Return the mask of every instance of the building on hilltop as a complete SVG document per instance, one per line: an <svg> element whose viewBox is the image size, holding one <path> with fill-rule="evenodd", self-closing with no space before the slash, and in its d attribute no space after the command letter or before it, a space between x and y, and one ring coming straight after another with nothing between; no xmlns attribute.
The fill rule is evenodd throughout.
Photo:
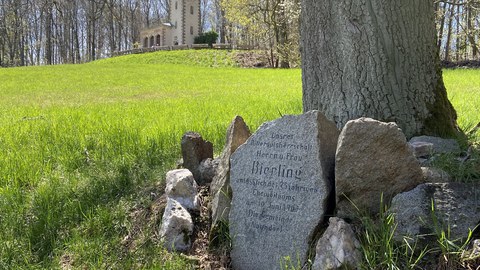
<svg viewBox="0 0 480 270"><path fill-rule="evenodd" d="M157 46L189 45L194 44L194 38L200 34L201 30L200 4L200 0L170 0L169 7L168 18L167 22L163 22L159 25L141 30L140 36L142 41L142 46L145 48Z"/></svg>

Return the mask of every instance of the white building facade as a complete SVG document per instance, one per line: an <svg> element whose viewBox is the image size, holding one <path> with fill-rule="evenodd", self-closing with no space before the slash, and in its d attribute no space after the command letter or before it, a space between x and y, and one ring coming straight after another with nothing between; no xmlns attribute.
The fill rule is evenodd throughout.
<svg viewBox="0 0 480 270"><path fill-rule="evenodd" d="M141 30L140 36L142 41L142 47L146 48L158 46L190 45L194 44L194 38L201 33L200 1L201 0L170 0L168 22L164 22L159 25L149 28Z"/></svg>

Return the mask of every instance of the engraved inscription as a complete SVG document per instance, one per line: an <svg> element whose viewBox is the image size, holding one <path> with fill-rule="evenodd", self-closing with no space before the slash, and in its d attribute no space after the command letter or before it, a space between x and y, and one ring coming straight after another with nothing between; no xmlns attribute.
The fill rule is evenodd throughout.
<svg viewBox="0 0 480 270"><path fill-rule="evenodd" d="M266 176L270 178L274 177L285 178L293 178L297 180L301 180L300 175L301 177L301 172L302 173L300 169L293 169L292 167L288 167L288 165L282 164L278 164L278 166L273 166L271 167L266 165L256 160L254 161L253 161L251 173L253 175L262 175Z"/></svg>
<svg viewBox="0 0 480 270"><path fill-rule="evenodd" d="M283 160L294 161L302 161L303 157L302 156L291 153L290 152L286 154L279 153L275 153L267 152L260 150L259 149L256 153L256 157L260 158L273 159Z"/></svg>
<svg viewBox="0 0 480 270"><path fill-rule="evenodd" d="M311 151L313 148L313 146L309 144L305 144L301 143L297 144L289 142L266 142L260 141L253 139L252 139L247 143L254 146L267 148L272 149L277 149L300 150Z"/></svg>
<svg viewBox="0 0 480 270"><path fill-rule="evenodd" d="M251 161L250 170L243 173L246 177L237 179L238 183L247 186L251 186L251 200L247 202L246 215L248 219L247 225L251 228L255 229L261 232L280 232L289 227L293 219L291 215L299 211L302 206L300 199L303 194L320 193L318 187L314 187L303 185L304 177L302 167L303 163L311 152L313 146L309 144L299 143L295 143L295 135L290 133L272 133L270 136L266 137L269 141L256 140L252 139L248 143L255 148L255 158ZM253 210L261 208L261 212Z"/></svg>
<svg viewBox="0 0 480 270"><path fill-rule="evenodd" d="M281 260L287 256L298 259L301 266L306 262L308 247L315 230L324 218L328 198L333 182L333 168L338 131L334 123L329 121L316 110L297 116L286 115L276 120L263 124L232 156L231 161L230 182L232 190L232 201L229 217L229 229L232 242L231 258L234 269L245 270L277 269Z"/></svg>

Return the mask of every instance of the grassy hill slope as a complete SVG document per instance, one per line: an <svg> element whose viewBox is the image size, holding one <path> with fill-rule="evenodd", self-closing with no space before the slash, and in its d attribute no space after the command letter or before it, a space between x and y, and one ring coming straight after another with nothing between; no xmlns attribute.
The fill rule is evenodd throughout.
<svg viewBox="0 0 480 270"><path fill-rule="evenodd" d="M135 54L105 59L93 62L90 64L98 64L102 65L107 64L176 64L192 66L213 67L236 67L237 65L235 58L238 53L237 51L217 50L179 50L177 51L158 51L153 53Z"/></svg>
<svg viewBox="0 0 480 270"><path fill-rule="evenodd" d="M142 187L162 182L166 169L174 167L174 161L180 157L179 143L184 131L197 130L214 143L216 152L221 151L227 126L236 114L242 114L253 130L263 122L285 114L299 113L301 109L300 70L243 69L230 67L212 68L213 56L219 54L223 62L229 61L224 51L177 51L119 57L82 65L68 65L4 69L0 70L0 148L3 152L0 156L0 268L56 268L64 264L71 264L75 267L100 268L134 268L137 264L147 268L155 265L161 268L170 263L176 265L180 260L165 260L163 250L148 237L135 251L125 250L122 240L134 229L129 213L137 207L149 207L151 201L137 195ZM192 54L205 60L191 62Z"/></svg>
<svg viewBox="0 0 480 270"><path fill-rule="evenodd" d="M236 114L242 115L253 131L264 121L272 120L283 114L301 114L301 70L244 69L236 68L231 54L226 51L203 50L166 52L125 56L97 61L89 64L0 69L0 269L49 269L53 268L122 269L142 268L183 269L190 266L183 258L166 253L160 246L154 232L159 224L151 223L140 226L136 221L143 212L162 216L154 207L161 194L165 171L174 167L175 160L180 157L180 138L184 132L192 130L200 132L205 138L213 142L217 153L222 150L226 127ZM446 72L445 77L450 96L459 113L461 125L471 127L480 121L477 109L480 105L480 71L456 70ZM142 220L150 222L160 219L144 216Z"/></svg>

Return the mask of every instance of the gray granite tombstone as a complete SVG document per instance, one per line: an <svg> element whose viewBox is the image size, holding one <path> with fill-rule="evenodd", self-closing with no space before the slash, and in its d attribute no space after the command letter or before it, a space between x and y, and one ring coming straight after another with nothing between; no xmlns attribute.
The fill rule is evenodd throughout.
<svg viewBox="0 0 480 270"><path fill-rule="evenodd" d="M233 247L231 254L233 266L235 270L279 269L283 259L289 258L291 262L305 264L309 243L317 226L323 220L328 200L333 188L335 152L339 132L334 123L328 120L319 111L312 111L298 116L284 116L274 121L263 124L247 142L238 148L231 158L231 186L233 193L232 206L229 219Z"/></svg>

